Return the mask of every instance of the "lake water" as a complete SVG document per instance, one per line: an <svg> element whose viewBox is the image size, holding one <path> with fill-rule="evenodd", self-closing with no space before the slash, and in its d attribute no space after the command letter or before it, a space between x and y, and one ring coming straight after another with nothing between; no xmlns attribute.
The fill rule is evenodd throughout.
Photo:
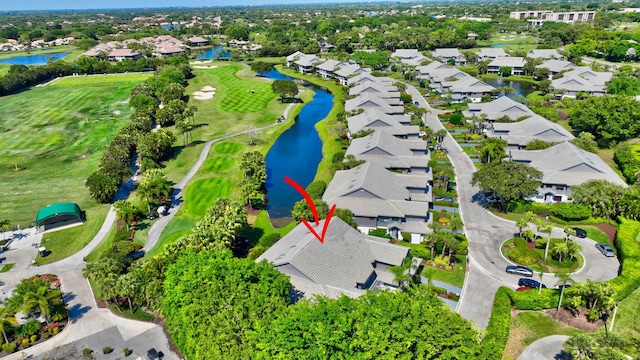
<svg viewBox="0 0 640 360"><path fill-rule="evenodd" d="M328 91L305 83L305 87L311 88L315 93L313 101L304 106L298 116L294 125L279 136L267 154L266 158L267 176L266 182L268 203L267 208L269 214L272 219L289 217L294 204L303 198L294 188L284 182L284 176L291 178L305 189L313 180L322 157L322 143L315 128L315 124L327 116L333 105L333 95ZM273 69L269 72L260 75L277 80L293 80Z"/></svg>
<svg viewBox="0 0 640 360"><path fill-rule="evenodd" d="M56 60L62 59L70 53L52 53L50 54L34 55L22 56L4 59L0 59L0 63L4 63L14 65L42 65L47 64L47 59L52 57Z"/></svg>
<svg viewBox="0 0 640 360"><path fill-rule="evenodd" d="M494 48L500 48L508 46L508 44L500 43L496 44L492 44L491 47Z"/></svg>
<svg viewBox="0 0 640 360"><path fill-rule="evenodd" d="M536 90L535 86L529 82L525 82L510 80L506 80L500 77L498 78L489 78L482 80L486 83L497 88L504 86L512 87L517 92L509 97L517 97L519 94L525 97Z"/></svg>
<svg viewBox="0 0 640 360"><path fill-rule="evenodd" d="M166 30L170 30L179 29L180 27L180 25L177 25L165 24L160 26Z"/></svg>
<svg viewBox="0 0 640 360"><path fill-rule="evenodd" d="M215 46L212 48L207 50L202 54L198 54L195 58L202 59L230 59L231 57L231 53L230 51L225 49L221 46Z"/></svg>

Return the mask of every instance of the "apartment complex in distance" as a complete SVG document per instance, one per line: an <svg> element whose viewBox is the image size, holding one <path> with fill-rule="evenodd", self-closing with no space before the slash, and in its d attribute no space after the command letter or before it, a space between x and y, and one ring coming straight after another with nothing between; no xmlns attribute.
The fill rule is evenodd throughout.
<svg viewBox="0 0 640 360"><path fill-rule="evenodd" d="M529 22L534 24L539 25L546 21L560 22L571 23L589 21L593 21L595 17L595 11L589 11L561 12L556 13L549 10L542 10L532 11L526 10L528 11L518 11L510 12L510 18L517 19L526 19L530 18Z"/></svg>

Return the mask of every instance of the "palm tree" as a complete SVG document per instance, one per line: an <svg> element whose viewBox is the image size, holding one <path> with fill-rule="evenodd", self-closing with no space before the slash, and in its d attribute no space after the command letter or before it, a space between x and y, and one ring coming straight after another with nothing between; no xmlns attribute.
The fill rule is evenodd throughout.
<svg viewBox="0 0 640 360"><path fill-rule="evenodd" d="M0 307L0 330L1 330L4 337L5 343L9 343L8 336L7 338L6 331L6 327L9 325L13 326L17 326L19 325L16 319L15 320L15 315L9 311L9 309L2 307Z"/></svg>
<svg viewBox="0 0 640 360"><path fill-rule="evenodd" d="M435 232L431 232L424 235L424 241L429 247L431 251L431 259L429 260L433 261L434 257L434 253L436 244L441 240L439 234Z"/></svg>
<svg viewBox="0 0 640 360"><path fill-rule="evenodd" d="M132 204L128 201L124 200L118 200L113 205L115 209L117 218L125 223L127 231L129 230L129 224L135 219L135 215L136 211Z"/></svg>
<svg viewBox="0 0 640 360"><path fill-rule="evenodd" d="M49 326L49 318L51 307L51 305L62 302L62 295L59 289L52 289L47 285L38 287L35 292L27 292L24 296L24 305L23 309L25 313L29 313L38 307L45 317L45 320Z"/></svg>
<svg viewBox="0 0 640 360"><path fill-rule="evenodd" d="M529 222L527 218L525 217L521 217L521 218L517 220L516 224L515 224L518 229L519 233L517 234L521 237L523 237L523 231L525 227L527 227Z"/></svg>
<svg viewBox="0 0 640 360"><path fill-rule="evenodd" d="M442 144L444 140L448 133L447 130L443 129L439 129L441 130L436 131L433 135L436 140L438 149L442 149Z"/></svg>
<svg viewBox="0 0 640 360"><path fill-rule="evenodd" d="M544 263L545 261L546 263L550 244L552 229L553 231L553 225L547 222L543 221L538 221L537 223L538 231L549 234L548 235L547 242L545 248L544 259Z"/></svg>
<svg viewBox="0 0 640 360"><path fill-rule="evenodd" d="M564 229L565 234L566 232L565 243L570 239L570 236L574 236L576 235L576 231L574 228L570 227Z"/></svg>
<svg viewBox="0 0 640 360"><path fill-rule="evenodd" d="M556 243L551 250L553 254L555 254L559 256L559 262L562 262L562 256L568 252L568 248L566 244L561 242L560 243Z"/></svg>
<svg viewBox="0 0 640 360"><path fill-rule="evenodd" d="M445 244L448 246L449 250L449 257L448 262L451 263L451 259L452 255L455 250L455 249L459 244L460 242L454 237L456 236L449 236L445 238Z"/></svg>
<svg viewBox="0 0 640 360"><path fill-rule="evenodd" d="M538 273L540 281L539 280L538 293L539 294L541 293L542 285L542 280L544 273L544 267L542 266L540 266L540 269Z"/></svg>
<svg viewBox="0 0 640 360"><path fill-rule="evenodd" d="M453 216L449 224L451 227L452 234L455 235L457 234L458 230L462 229L464 225L462 221L458 216Z"/></svg>
<svg viewBox="0 0 640 360"><path fill-rule="evenodd" d="M583 249L581 245L574 241L571 240L566 243L567 249L567 254L572 260L575 258L575 254L580 252Z"/></svg>
<svg viewBox="0 0 640 360"><path fill-rule="evenodd" d="M561 292L557 308L556 315L557 316L559 312L562 303L564 291L567 284L569 283L573 283L573 279L571 277L572 274L569 272L564 272L563 271L555 273L555 276L560 280L555 284L561 286Z"/></svg>
<svg viewBox="0 0 640 360"><path fill-rule="evenodd" d="M482 160L488 163L492 161L498 161L507 155L504 149L505 149L508 143L504 140L499 138L487 138L481 141L480 148L480 155Z"/></svg>

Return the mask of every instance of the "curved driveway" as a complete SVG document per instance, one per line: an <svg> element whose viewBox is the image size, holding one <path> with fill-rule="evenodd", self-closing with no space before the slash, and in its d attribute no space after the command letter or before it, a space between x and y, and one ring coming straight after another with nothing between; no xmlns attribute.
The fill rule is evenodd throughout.
<svg viewBox="0 0 640 360"><path fill-rule="evenodd" d="M170 351L167 337L159 325L122 318L115 315L107 309L98 308L89 283L82 275L82 270L86 265L84 258L104 240L115 222L116 216L113 207L111 207L100 230L84 248L74 255L54 263L40 266L32 266L31 261L37 254L37 247L42 238L42 234L36 234L34 228L23 230L3 256L2 261L15 264L11 271L0 274L0 283L3 297L9 296L21 280L39 274L51 273L59 276L65 302L69 311L69 324L59 335L42 343L5 357L6 360L21 359L30 355L38 356L50 352L47 356L58 356L54 353L73 344L78 350L88 347L94 350L94 355L101 359L118 359L123 347L129 347L136 354L143 356L148 348L154 347L166 355L162 359L169 360L178 359L177 355ZM161 218L154 222L148 233L148 239L143 248L146 252L155 246L162 231L180 208L183 188L197 172L206 159L213 143L247 133L252 129L210 140L205 144L197 161L181 181L177 184L173 194L175 204L168 215ZM100 350L104 346L114 347L114 352L109 355L103 355ZM286 119L290 110L294 104L290 104L283 113ZM257 130L270 128L279 125L275 122Z"/></svg>
<svg viewBox="0 0 640 360"><path fill-rule="evenodd" d="M535 341L526 348L518 358L518 360L550 360L571 359L572 357L564 351L563 345L568 340L569 336L561 335L551 335Z"/></svg>
<svg viewBox="0 0 640 360"><path fill-rule="evenodd" d="M484 329L488 322L492 307L495 293L501 285L516 289L518 276L505 273L505 267L512 264L501 255L499 248L503 241L514 236L517 231L515 222L496 217L477 202L479 189L471 185L471 178L476 169L474 164L449 133L442 144L447 149L449 157L454 167L460 211L469 245L469 264L463 290L457 309L462 316ZM595 242L588 239L577 239L583 247L582 253L586 265L572 276L575 281L596 280L607 280L617 276L619 265L617 258L605 258L595 247ZM440 111L431 108L422 95L412 86L407 86L407 91L419 105L429 110L425 116L425 123L435 131L444 128L436 116ZM553 274L543 274L542 282L549 287L555 286L557 280ZM553 228L552 237L564 237L564 231L560 228ZM534 278L539 281L537 273Z"/></svg>

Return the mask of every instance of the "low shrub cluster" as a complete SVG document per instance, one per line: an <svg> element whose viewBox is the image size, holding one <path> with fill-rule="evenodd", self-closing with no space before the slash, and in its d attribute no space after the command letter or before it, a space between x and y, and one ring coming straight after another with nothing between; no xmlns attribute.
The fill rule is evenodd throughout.
<svg viewBox="0 0 640 360"><path fill-rule="evenodd" d="M640 158L638 155L638 150L640 150L640 143L637 139L621 143L616 147L614 155L614 160L618 166L620 168L628 183L632 184L638 181L636 175L640 169Z"/></svg>
<svg viewBox="0 0 640 360"><path fill-rule="evenodd" d="M578 221L587 219L591 217L592 213L591 209L585 205L574 203L556 203L549 206L550 214L555 217L567 221Z"/></svg>
<svg viewBox="0 0 640 360"><path fill-rule="evenodd" d="M621 218L619 219L620 225L616 237L615 244L617 248L619 257L621 264L621 270L619 276L609 281L609 283L615 290L615 296L617 300L621 300L627 297L636 289L640 286L640 245L638 242L638 237L640 234L640 222Z"/></svg>
<svg viewBox="0 0 640 360"><path fill-rule="evenodd" d="M559 300L560 292L557 290L543 288L539 294L537 289L531 289L533 290L510 292L509 294L513 307L519 310L539 310L553 308L557 306Z"/></svg>
<svg viewBox="0 0 640 360"><path fill-rule="evenodd" d="M540 257L533 251L528 250L527 248L516 247L508 250L508 257L513 261L518 264L523 265L531 265L537 263Z"/></svg>
<svg viewBox="0 0 640 360"><path fill-rule="evenodd" d="M509 334L511 319L511 300L509 295L513 291L505 287L500 287L496 293L494 299L494 303L490 318L479 348L478 359L501 359L505 349Z"/></svg>

